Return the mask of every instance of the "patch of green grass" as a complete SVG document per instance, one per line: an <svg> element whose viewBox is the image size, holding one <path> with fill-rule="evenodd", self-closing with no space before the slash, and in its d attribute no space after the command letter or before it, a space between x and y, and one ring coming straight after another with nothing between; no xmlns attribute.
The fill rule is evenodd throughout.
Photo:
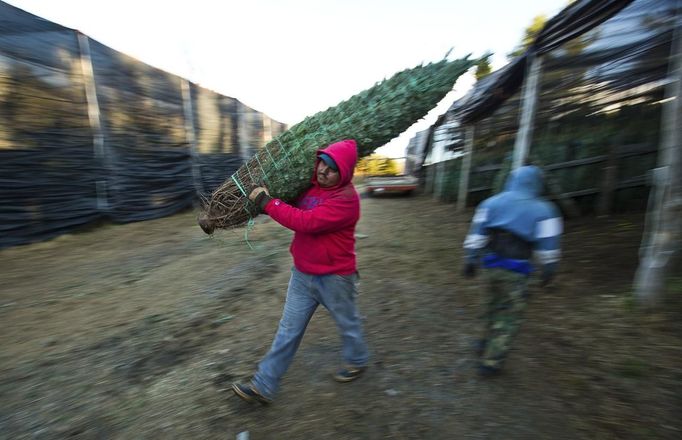
<svg viewBox="0 0 682 440"><path fill-rule="evenodd" d="M590 389L589 379L583 376L574 374L564 377L563 380L564 384L566 384L568 389L572 395L581 395L589 393Z"/></svg>
<svg viewBox="0 0 682 440"><path fill-rule="evenodd" d="M623 297L622 306L625 311L629 313L634 313L637 309L637 303L635 298L633 294L629 294Z"/></svg>
<svg viewBox="0 0 682 440"><path fill-rule="evenodd" d="M630 358L621 363L621 365L617 368L616 372L619 376L629 378L636 379L640 379L648 376L649 366L646 362L638 358Z"/></svg>
<svg viewBox="0 0 682 440"><path fill-rule="evenodd" d="M666 284L667 289L666 289L669 294L678 295L682 295L682 277L669 277Z"/></svg>
<svg viewBox="0 0 682 440"><path fill-rule="evenodd" d="M656 438L660 434L651 427L639 424L631 427L632 433L637 435L638 438Z"/></svg>

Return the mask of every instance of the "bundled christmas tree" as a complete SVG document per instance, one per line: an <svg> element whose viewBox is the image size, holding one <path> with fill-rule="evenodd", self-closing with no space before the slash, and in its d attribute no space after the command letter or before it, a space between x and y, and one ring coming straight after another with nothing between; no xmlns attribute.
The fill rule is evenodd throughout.
<svg viewBox="0 0 682 440"><path fill-rule="evenodd" d="M291 202L310 186L317 150L342 139L353 139L357 141L359 158L368 155L400 134L425 115L451 90L457 78L467 71L477 60L464 59L431 63L402 71L389 78L337 105L305 119L269 142L253 157L240 168L205 200L199 222L203 230L210 234L215 229L241 225L257 215L257 209L248 199L249 191L256 186L266 186L272 196Z"/></svg>

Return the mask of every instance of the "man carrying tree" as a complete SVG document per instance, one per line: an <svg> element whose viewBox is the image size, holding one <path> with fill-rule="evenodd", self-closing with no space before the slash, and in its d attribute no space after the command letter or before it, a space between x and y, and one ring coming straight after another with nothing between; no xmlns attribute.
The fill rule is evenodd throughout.
<svg viewBox="0 0 682 440"><path fill-rule="evenodd" d="M485 270L490 298L488 308L486 334L479 344L481 359L478 369L480 376L490 376L499 373L512 341L521 324L527 298L527 280L533 269L530 259L534 256L541 267L541 282L544 287L554 276L560 256L560 236L562 232L562 218L554 205L540 197L543 187L542 172L537 166L522 166L511 173L502 192L483 201L476 210L469 233L464 242L466 261L463 274L469 279L475 276L477 268L481 263Z"/></svg>
<svg viewBox="0 0 682 440"><path fill-rule="evenodd" d="M334 380L341 382L349 382L359 377L365 370L369 357L356 304L358 274L356 266L355 243L355 228L360 216L360 202L358 194L351 182L357 159L357 146L355 140L343 140L318 151L311 186L292 206L279 199L272 198L263 186L252 190L249 197L259 208L277 222L295 233L290 248L294 261L281 320L270 350L261 361L251 382L247 384L236 383L232 385L233 392L245 401L266 404L272 401L278 389L280 380L290 365L301 341L309 321L320 303L327 309L338 326L343 346L342 354L346 365L335 373Z"/></svg>

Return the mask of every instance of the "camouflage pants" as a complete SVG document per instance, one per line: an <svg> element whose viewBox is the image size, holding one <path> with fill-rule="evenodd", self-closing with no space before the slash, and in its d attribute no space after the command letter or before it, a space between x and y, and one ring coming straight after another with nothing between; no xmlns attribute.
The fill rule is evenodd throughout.
<svg viewBox="0 0 682 440"><path fill-rule="evenodd" d="M527 301L527 276L499 268L484 269L485 275L487 279L490 298L487 311L486 345L481 360L482 365L494 368L500 368L511 346L513 338L518 331L523 319L523 314Z"/></svg>

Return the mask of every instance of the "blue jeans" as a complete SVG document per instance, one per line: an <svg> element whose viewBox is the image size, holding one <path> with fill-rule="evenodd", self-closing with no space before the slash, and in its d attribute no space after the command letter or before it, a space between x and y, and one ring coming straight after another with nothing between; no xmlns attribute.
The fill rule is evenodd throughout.
<svg viewBox="0 0 682 440"><path fill-rule="evenodd" d="M367 365L369 354L363 338L362 328L355 302L357 294L357 274L347 275L311 275L303 273L293 268L289 283L282 317L270 350L260 363L252 381L253 386L264 396L272 399L277 392L280 380L290 365L303 337L307 326L318 305L322 304L330 313L337 325L343 344L342 354L345 361L349 366L362 367Z"/></svg>

